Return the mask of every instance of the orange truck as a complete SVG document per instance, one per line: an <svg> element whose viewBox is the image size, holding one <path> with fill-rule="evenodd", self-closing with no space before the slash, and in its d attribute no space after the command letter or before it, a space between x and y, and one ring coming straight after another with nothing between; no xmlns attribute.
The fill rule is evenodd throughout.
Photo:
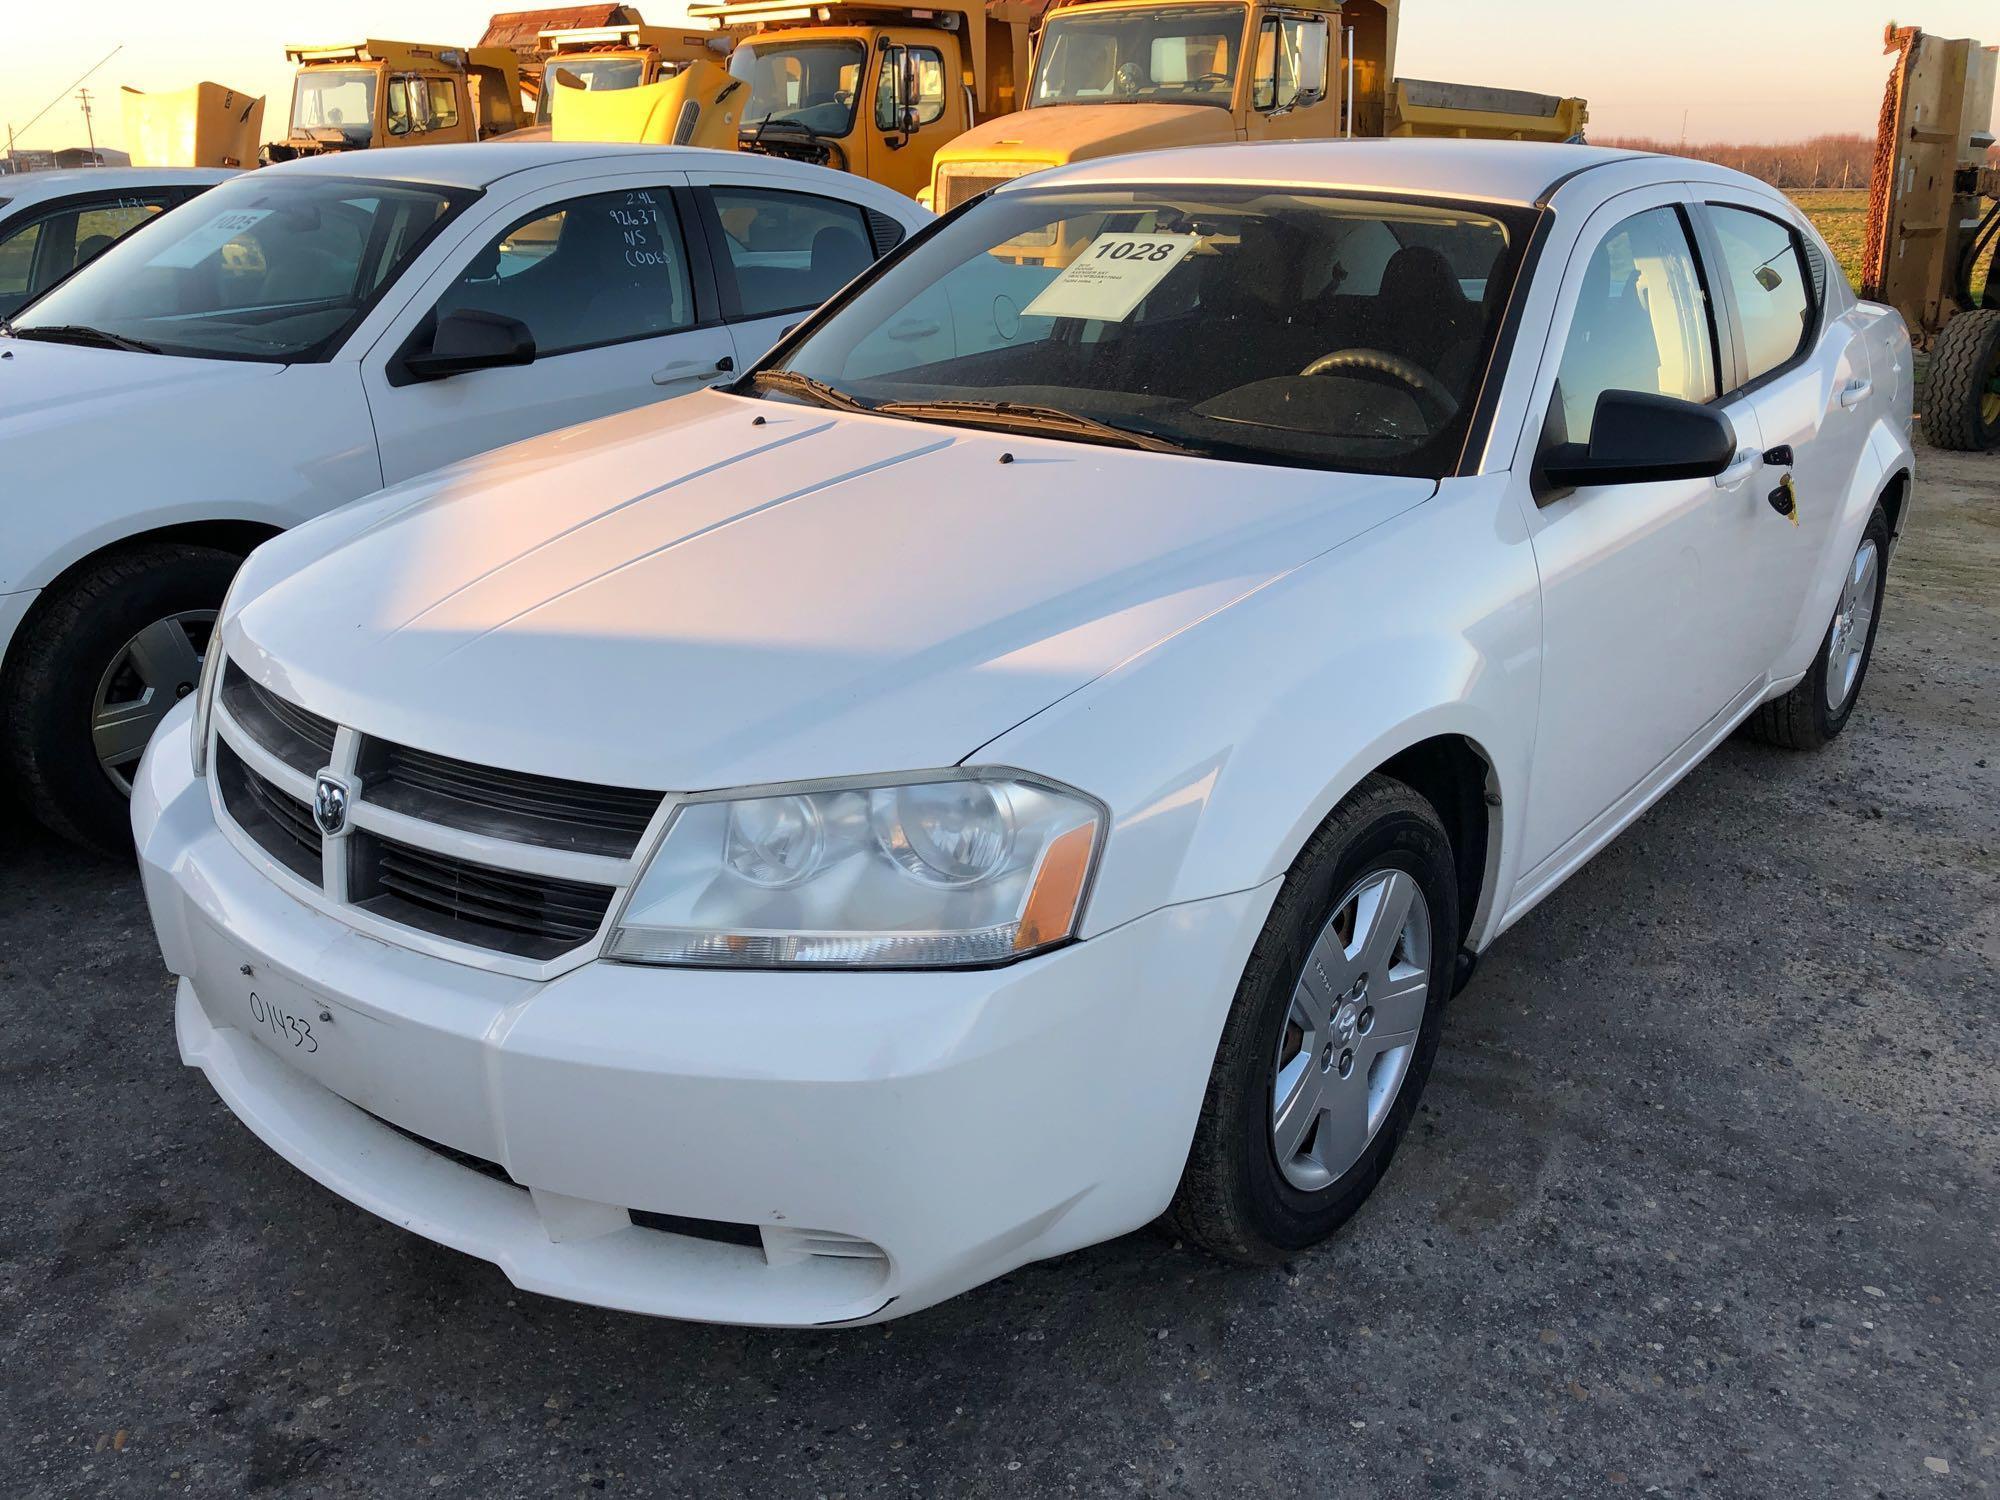
<svg viewBox="0 0 2000 1500"><path fill-rule="evenodd" d="M357 43L286 48L287 58L298 65L286 140L266 144L262 157L270 162L332 151L474 141L513 130L525 124L518 57L507 47L456 48L371 39Z"/></svg>
<svg viewBox="0 0 2000 1500"><path fill-rule="evenodd" d="M728 71L748 87L737 124L737 147L848 170L916 197L929 186L933 157L953 140L983 122L1019 109L1030 64L1032 33L1049 0L946 0L911 5L894 0L837 0L803 5L793 0L728 0L689 6L690 16L726 28L737 36Z"/></svg>
<svg viewBox="0 0 2000 1500"><path fill-rule="evenodd" d="M1580 140L1588 112L1583 99L1394 77L1400 0L1059 0L1041 20L1031 80L1017 112L977 125L936 151L926 197L941 213L1006 180L1050 166L1144 149L1249 140L1401 136Z"/></svg>

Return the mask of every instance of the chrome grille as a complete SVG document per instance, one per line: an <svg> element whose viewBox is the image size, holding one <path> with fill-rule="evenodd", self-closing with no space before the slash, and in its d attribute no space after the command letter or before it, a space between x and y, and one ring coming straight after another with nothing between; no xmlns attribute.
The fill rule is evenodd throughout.
<svg viewBox="0 0 2000 1500"><path fill-rule="evenodd" d="M227 664L214 718L215 795L221 812L257 847L363 926L385 924L540 965L585 947L597 939L617 892L631 877L642 837L664 799L661 792L592 784L467 762L343 728L273 692ZM314 819L315 782L324 772L347 786L347 826L324 838Z"/></svg>

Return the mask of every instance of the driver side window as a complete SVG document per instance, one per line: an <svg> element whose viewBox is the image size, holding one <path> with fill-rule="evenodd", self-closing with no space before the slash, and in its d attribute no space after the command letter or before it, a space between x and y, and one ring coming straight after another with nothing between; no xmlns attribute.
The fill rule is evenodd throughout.
<svg viewBox="0 0 2000 1500"><path fill-rule="evenodd" d="M519 320L535 340L538 358L686 329L695 321L687 259L670 192L665 188L597 193L539 209L510 226L476 255L437 303L436 316L474 309Z"/></svg>
<svg viewBox="0 0 2000 1500"><path fill-rule="evenodd" d="M1260 28L1253 87L1253 106L1260 111L1284 110L1316 102L1321 93L1307 91L1306 80L1319 78L1318 90L1324 87L1329 31L1325 20L1296 17L1266 18Z"/></svg>
<svg viewBox="0 0 2000 1500"><path fill-rule="evenodd" d="M1588 444L1599 396L1612 390L1664 395L1701 403L1713 400L1718 392L1716 356L1707 299L1685 225L1677 209L1664 207L1637 214L1614 227L1593 252L1582 280L1557 380L1557 402L1566 430L1566 442Z"/></svg>

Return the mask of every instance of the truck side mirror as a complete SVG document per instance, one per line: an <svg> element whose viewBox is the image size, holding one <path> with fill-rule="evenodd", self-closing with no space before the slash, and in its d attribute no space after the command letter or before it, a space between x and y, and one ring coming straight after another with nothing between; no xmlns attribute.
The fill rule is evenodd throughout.
<svg viewBox="0 0 2000 1500"><path fill-rule="evenodd" d="M1325 21L1313 21L1306 26L1301 56L1298 101L1301 105L1317 102L1325 97L1327 89L1328 53L1328 29Z"/></svg>

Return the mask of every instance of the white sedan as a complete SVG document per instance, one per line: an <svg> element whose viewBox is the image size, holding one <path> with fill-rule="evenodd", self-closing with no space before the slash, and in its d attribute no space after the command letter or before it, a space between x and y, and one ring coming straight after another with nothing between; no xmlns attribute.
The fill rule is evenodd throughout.
<svg viewBox="0 0 2000 1500"><path fill-rule="evenodd" d="M133 810L147 893L176 991L178 1045L243 1122L308 1175L397 1224L495 1262L524 1289L677 1317L800 1326L884 1319L1161 1217L1216 1254L1272 1263L1333 1233L1380 1181L1421 1097L1451 996L1482 952L1737 727L1802 750L1832 739L1855 712L1912 476L1910 343L1895 313L1854 299L1813 230L1778 192L1722 169L1624 152L1519 144L1401 142L1196 150L1113 159L1023 178L946 221L833 301L734 387L610 419L381 496L260 548L235 584L204 692L170 717L142 770Z"/></svg>
<svg viewBox="0 0 2000 1500"><path fill-rule="evenodd" d="M125 797L144 745L168 708L194 686L217 606L243 554L279 530L409 477L513 441L723 381L930 215L902 196L848 175L764 157L670 148L493 143L321 156L235 177L116 245L0 325L0 448L6 467L4 523L0 523L0 755L29 804L50 828L109 850L130 846ZM38 278L54 250L150 211L136 198L120 215L51 221L23 272ZM124 173L77 173L107 188Z"/></svg>
<svg viewBox="0 0 2000 1500"><path fill-rule="evenodd" d="M9 316L34 297L95 258L137 228L236 174L229 168L86 168L0 175L0 319Z"/></svg>

